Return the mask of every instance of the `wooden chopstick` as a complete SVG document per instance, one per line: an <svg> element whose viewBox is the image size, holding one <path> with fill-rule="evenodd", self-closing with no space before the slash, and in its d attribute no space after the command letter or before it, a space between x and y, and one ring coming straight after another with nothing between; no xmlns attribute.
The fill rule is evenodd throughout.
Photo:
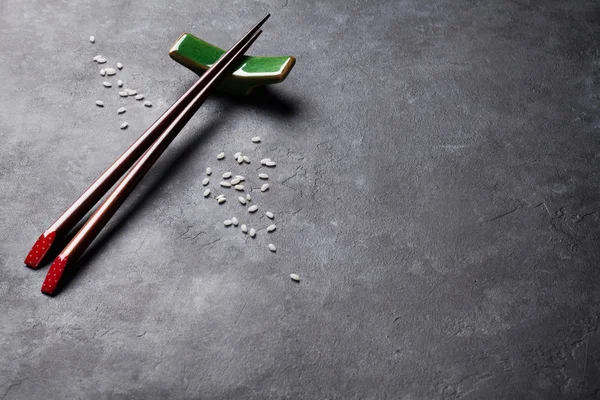
<svg viewBox="0 0 600 400"><path fill-rule="evenodd" d="M228 69L233 66L263 31L258 31L248 40L222 68L215 73L212 79L208 82L185 108L175 118L134 165L104 202L93 214L54 261L48 272L41 289L43 293L52 295L57 288L65 271L72 267L133 190L177 135L209 96L212 91L228 73Z"/></svg>
<svg viewBox="0 0 600 400"><path fill-rule="evenodd" d="M164 130L185 108L189 103L219 72L231 59L235 58L238 52L253 36L271 15L267 15L251 29L236 43L210 68L172 105L82 194L36 241L25 259L25 264L32 268L38 268L43 258L53 246L62 242L69 232L144 153Z"/></svg>

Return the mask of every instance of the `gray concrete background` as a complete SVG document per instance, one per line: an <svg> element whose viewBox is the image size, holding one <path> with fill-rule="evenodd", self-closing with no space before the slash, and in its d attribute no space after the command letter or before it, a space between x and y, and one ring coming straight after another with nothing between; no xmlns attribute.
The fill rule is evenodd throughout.
<svg viewBox="0 0 600 400"><path fill-rule="evenodd" d="M0 8L0 399L309 399L600 398L599 278L600 162L600 6L586 1L292 1L84 1L2 0ZM167 49L186 30L226 48L267 12L274 13L251 54L292 54L299 59L287 82L249 100L214 97L199 112L92 247L72 282L55 298L43 296L39 290L48 267L32 272L22 262L34 240L124 148L193 82L194 75L168 58ZM267 221L245 214L233 199L221 208L202 197L205 166L252 175L265 155L277 160L270 194L253 191L256 203L277 213L278 230L268 240L263 230L253 242L221 222L234 214L263 229ZM92 57L99 53L126 65L120 76L154 103L152 110L128 100L128 112L122 117L115 112L123 101L103 87ZM219 151L245 151L255 162L242 169L214 160ZM294 285L287 275L298 272L303 282ZM265 248L269 240L279 247L275 256ZM265 139L259 147L249 142L256 134ZM100 97L108 104L102 110L93 105ZM125 132L117 129L124 119L131 125Z"/></svg>

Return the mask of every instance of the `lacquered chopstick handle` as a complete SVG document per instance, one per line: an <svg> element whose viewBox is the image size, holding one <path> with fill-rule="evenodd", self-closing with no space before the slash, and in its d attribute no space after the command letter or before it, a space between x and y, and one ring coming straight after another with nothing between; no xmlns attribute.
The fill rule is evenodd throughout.
<svg viewBox="0 0 600 400"><path fill-rule="evenodd" d="M267 15L251 29L236 43L210 68L172 105L83 193L38 239L26 257L25 264L36 269L45 255L57 239L64 238L68 233L140 157L173 120L182 112L185 107L218 72L225 65L230 62L245 44L259 29L271 15Z"/></svg>
<svg viewBox="0 0 600 400"><path fill-rule="evenodd" d="M210 93L220 82L225 76L228 71L234 64L256 40L262 31L258 31L237 53L211 80L195 97L174 120L134 165L108 197L94 213L51 265L42 287L42 292L46 294L53 294L66 270L75 263L141 180L208 97Z"/></svg>

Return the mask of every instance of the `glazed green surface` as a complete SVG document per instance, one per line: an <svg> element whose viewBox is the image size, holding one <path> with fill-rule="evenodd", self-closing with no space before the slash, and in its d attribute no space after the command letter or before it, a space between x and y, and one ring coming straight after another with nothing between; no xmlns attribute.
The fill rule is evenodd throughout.
<svg viewBox="0 0 600 400"><path fill-rule="evenodd" d="M272 57L262 56L244 56L237 66L233 74L226 78L218 88L223 91L239 94L248 94L254 87L282 82L287 76L295 63L295 58L290 56L276 56ZM169 54L173 59L200 75L219 59L226 51L190 34L184 34L176 41Z"/></svg>

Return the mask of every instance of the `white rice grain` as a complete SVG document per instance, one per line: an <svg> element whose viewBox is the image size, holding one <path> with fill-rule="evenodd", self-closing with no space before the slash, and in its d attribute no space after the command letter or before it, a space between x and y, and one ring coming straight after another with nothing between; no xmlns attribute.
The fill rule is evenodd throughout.
<svg viewBox="0 0 600 400"><path fill-rule="evenodd" d="M144 100L144 105L147 107L152 107L152 103L151 102L146 100L145 102Z"/></svg>
<svg viewBox="0 0 600 400"><path fill-rule="evenodd" d="M112 86L113 85L109 82L107 81L103 81L105 82L102 82L103 86L107 88L111 88Z"/></svg>
<svg viewBox="0 0 600 400"><path fill-rule="evenodd" d="M258 206L257 205L253 205L249 207L248 210L249 213L253 213L257 211L258 210Z"/></svg>
<svg viewBox="0 0 600 400"><path fill-rule="evenodd" d="M123 65L119 62L118 61L116 65L119 70L121 70L123 67Z"/></svg>
<svg viewBox="0 0 600 400"><path fill-rule="evenodd" d="M126 122L125 122L120 125L120 129L126 129L128 127L128 123Z"/></svg>
<svg viewBox="0 0 600 400"><path fill-rule="evenodd" d="M244 191L244 185L238 184L239 185L235 185L234 188L236 190L240 191Z"/></svg>
<svg viewBox="0 0 600 400"><path fill-rule="evenodd" d="M89 39L89 40L91 43L95 43L95 38L94 36L90 36Z"/></svg>
<svg viewBox="0 0 600 400"><path fill-rule="evenodd" d="M98 106L101 107L105 106L104 105L103 101L98 100L94 103Z"/></svg>
<svg viewBox="0 0 600 400"><path fill-rule="evenodd" d="M226 202L226 198L225 197L221 197L217 199L218 203L221 204L225 202Z"/></svg>
<svg viewBox="0 0 600 400"><path fill-rule="evenodd" d="M112 76L116 74L116 70L112 68L108 68L106 69L106 73L108 76Z"/></svg>
<svg viewBox="0 0 600 400"><path fill-rule="evenodd" d="M135 96L135 99L139 101L139 100L143 100L145 96L143 94L139 94Z"/></svg>
<svg viewBox="0 0 600 400"><path fill-rule="evenodd" d="M245 198L240 196L241 197L238 197L239 202L243 205L245 205L247 202Z"/></svg>
<svg viewBox="0 0 600 400"><path fill-rule="evenodd" d="M224 226L228 227L232 225L233 221L232 223L232 220L226 220L222 223L224 223Z"/></svg>
<svg viewBox="0 0 600 400"><path fill-rule="evenodd" d="M122 87L123 85L123 81L119 79L117 82L118 87Z"/></svg>
<svg viewBox="0 0 600 400"><path fill-rule="evenodd" d="M266 180L268 179L268 175L264 173L261 173L258 175L260 179Z"/></svg>
<svg viewBox="0 0 600 400"><path fill-rule="evenodd" d="M222 152L218 154L217 157L218 160L221 160L225 158L225 154L226 153Z"/></svg>
<svg viewBox="0 0 600 400"><path fill-rule="evenodd" d="M223 179L227 179L231 178L232 174L231 172L227 172L223 173L222 177Z"/></svg>
<svg viewBox="0 0 600 400"><path fill-rule="evenodd" d="M260 190L262 191L260 192L264 192L268 190L269 189L269 185L270 184L266 183L262 185Z"/></svg>
<svg viewBox="0 0 600 400"><path fill-rule="evenodd" d="M235 217L234 216L231 220L234 226L238 226L239 222L237 218Z"/></svg>
<svg viewBox="0 0 600 400"><path fill-rule="evenodd" d="M250 140L254 143L259 143L261 142L261 138L258 136L254 137Z"/></svg>
<svg viewBox="0 0 600 400"><path fill-rule="evenodd" d="M212 169L209 167L207 167L206 170L206 175L209 176L212 174Z"/></svg>
<svg viewBox="0 0 600 400"><path fill-rule="evenodd" d="M274 219L274 214L272 212L268 211L264 214L270 219Z"/></svg>
<svg viewBox="0 0 600 400"><path fill-rule="evenodd" d="M272 232L276 230L276 225L274 224L270 225L267 228L267 232Z"/></svg>
<svg viewBox="0 0 600 400"><path fill-rule="evenodd" d="M293 281L299 282L300 280L300 278L298 274L292 273L291 272L290 277Z"/></svg>
<svg viewBox="0 0 600 400"><path fill-rule="evenodd" d="M230 188L231 187L231 183L225 181L221 181L223 182L220 182L220 186L227 188Z"/></svg>
<svg viewBox="0 0 600 400"><path fill-rule="evenodd" d="M117 112L119 114L125 113L126 112L126 108L124 107L122 107L118 109Z"/></svg>
<svg viewBox="0 0 600 400"><path fill-rule="evenodd" d="M210 178L206 177L208 178L204 178L202 182L203 187L204 186L207 186L210 182Z"/></svg>
<svg viewBox="0 0 600 400"><path fill-rule="evenodd" d="M119 91L118 93L120 97L128 97L128 93L125 91Z"/></svg>
<svg viewBox="0 0 600 400"><path fill-rule="evenodd" d="M276 248L274 244L270 243L269 242L268 247L271 252L276 252Z"/></svg>
<svg viewBox="0 0 600 400"><path fill-rule="evenodd" d="M256 235L256 230L253 228L251 228L249 232L250 237L254 238Z"/></svg>
<svg viewBox="0 0 600 400"><path fill-rule="evenodd" d="M211 192L211 190L210 189L206 189L203 194L203 195L205 198L209 196Z"/></svg>
<svg viewBox="0 0 600 400"><path fill-rule="evenodd" d="M246 225L244 224L241 225L241 230L243 233L247 233L248 231L248 229Z"/></svg>

